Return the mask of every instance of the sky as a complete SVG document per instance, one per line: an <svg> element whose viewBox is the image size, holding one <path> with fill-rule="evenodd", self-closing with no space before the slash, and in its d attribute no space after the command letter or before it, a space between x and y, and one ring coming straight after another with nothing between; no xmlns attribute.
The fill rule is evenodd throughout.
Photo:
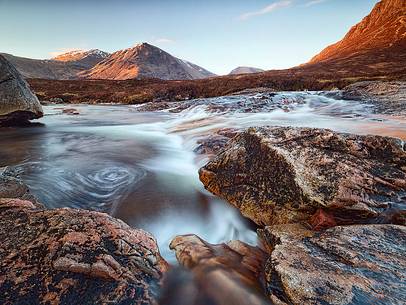
<svg viewBox="0 0 406 305"><path fill-rule="evenodd" d="M68 0L0 0L0 52L31 58L45 59L70 50L97 48L108 52L112 52L130 47L142 42L147 42L161 48L175 56L195 63L219 75L228 73L238 66L249 66L261 68L266 70L288 68L306 62L328 45L341 39L350 28L369 13L378 0L170 0Z"/></svg>

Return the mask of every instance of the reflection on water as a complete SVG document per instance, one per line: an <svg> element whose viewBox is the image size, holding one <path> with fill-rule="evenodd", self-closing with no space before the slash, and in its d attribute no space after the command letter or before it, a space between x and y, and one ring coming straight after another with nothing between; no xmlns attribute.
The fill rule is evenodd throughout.
<svg viewBox="0 0 406 305"><path fill-rule="evenodd" d="M60 106L45 106L46 116L40 121L45 125L1 130L0 147L0 166L13 165L41 202L50 207L73 207L104 211L125 221L133 226L149 230L157 239L163 255L170 260L174 259L168 248L169 241L177 234L195 233L212 243L216 243L236 238L253 244L257 238L252 227L229 205L207 193L199 181L197 171L205 160L196 157L193 151L198 140L213 131L225 127L242 127L272 125L322 127L346 132L378 134L406 138L406 119L371 115L370 107L353 102L334 100L315 93L282 93L268 100L260 96L236 96L195 101L177 113L166 111L141 113L133 106L96 106L76 105L81 115L75 116L64 115ZM274 107L273 102L284 107Z"/></svg>

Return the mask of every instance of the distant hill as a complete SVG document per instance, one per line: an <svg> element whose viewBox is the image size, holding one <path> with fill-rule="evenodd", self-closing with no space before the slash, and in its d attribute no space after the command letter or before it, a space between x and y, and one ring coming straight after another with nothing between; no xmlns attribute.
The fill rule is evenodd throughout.
<svg viewBox="0 0 406 305"><path fill-rule="evenodd" d="M107 58L110 54L106 52L102 51L98 49L91 49L93 50L86 51L78 50L65 53L64 53L53 58L51 59L55 61L68 62L75 62L89 68L93 67L101 61Z"/></svg>
<svg viewBox="0 0 406 305"><path fill-rule="evenodd" d="M247 74L263 72L266 71L258 68L250 67L238 67L234 69L228 74L230 75Z"/></svg>
<svg viewBox="0 0 406 305"><path fill-rule="evenodd" d="M378 73L394 73L406 68L406 0L383 0L376 4L371 13L367 16L359 23L351 28L342 40L328 47L312 58L310 62L302 66L303 67L318 70L322 69L330 72L359 73L367 74Z"/></svg>
<svg viewBox="0 0 406 305"><path fill-rule="evenodd" d="M15 56L3 53L2 55L17 68L18 71L26 78L58 79L61 80L74 79L78 79L78 74L91 68L109 55L108 53L98 50L92 50L88 51L76 51L63 54L49 60L33 59Z"/></svg>
<svg viewBox="0 0 406 305"><path fill-rule="evenodd" d="M214 76L216 75L192 63L179 59L160 49L147 43L143 43L134 47L115 52L88 71L81 74L82 78L95 79L106 79L117 80L151 78L157 78L167 80L183 80L200 79Z"/></svg>
<svg viewBox="0 0 406 305"><path fill-rule="evenodd" d="M8 54L3 54L17 69L25 78L55 79L60 80L83 79L101 79L116 80L133 79L156 78L167 80L186 80L201 79L216 76L216 75L193 63L179 59L156 47L146 43L142 43L134 47L118 51L112 54L96 49L88 51L73 51L59 55L49 60L42 60L19 57Z"/></svg>

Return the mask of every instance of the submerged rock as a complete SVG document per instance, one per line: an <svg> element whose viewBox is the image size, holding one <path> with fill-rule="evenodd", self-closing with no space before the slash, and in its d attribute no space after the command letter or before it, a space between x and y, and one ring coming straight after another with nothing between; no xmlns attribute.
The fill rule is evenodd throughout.
<svg viewBox="0 0 406 305"><path fill-rule="evenodd" d="M177 236L170 244L170 248L176 252L176 256L180 264L193 272L178 270L172 271L165 281L164 292L160 305L178 304L199 305L208 305L261 304L269 304L265 297L264 282L260 279L265 279L264 270L266 255L261 249L243 243L239 241L232 241L226 244L213 245L206 242L195 235Z"/></svg>
<svg viewBox="0 0 406 305"><path fill-rule="evenodd" d="M225 199L240 210L242 214L260 225L306 222L320 209L332 216L332 223L343 224L378 222L391 223L394 216L405 210L406 194L406 155L403 142L397 139L378 136L362 136L338 133L329 130L305 128L274 127L251 128L233 138L222 152L199 171L200 179L209 191Z"/></svg>
<svg viewBox="0 0 406 305"><path fill-rule="evenodd" d="M406 304L406 260L404 254L406 250L406 227L393 225L364 225L342 226L332 228L320 233L309 231L296 224L267 227L259 233L272 254L266 265L268 295L275 304L287 304L294 305L307 304L334 305L357 304Z"/></svg>
<svg viewBox="0 0 406 305"><path fill-rule="evenodd" d="M123 222L102 213L67 208L51 210L46 210L33 203L19 199L8 199L2 198L0 203L0 297L3 304L27 304L32 302L48 304L156 304L159 285L163 272L167 270L167 263L161 258L155 239L147 232L131 228Z"/></svg>
<svg viewBox="0 0 406 305"><path fill-rule="evenodd" d="M31 91L27 83L16 69L0 54L0 126L5 125L12 125L25 123L29 120L39 118L43 116L43 111L40 103L35 95Z"/></svg>

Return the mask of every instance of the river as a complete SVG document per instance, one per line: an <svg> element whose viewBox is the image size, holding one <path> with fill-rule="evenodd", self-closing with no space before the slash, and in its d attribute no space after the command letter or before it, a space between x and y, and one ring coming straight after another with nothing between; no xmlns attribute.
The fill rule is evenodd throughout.
<svg viewBox="0 0 406 305"><path fill-rule="evenodd" d="M134 227L145 229L156 237L162 254L168 260L174 263L174 256L168 248L169 241L176 235L193 233L212 243L238 239L252 244L256 243L255 227L247 221L230 205L206 192L198 178L198 168L207 161L207 157L194 153L198 140L221 128L238 128L269 125L329 128L337 131L364 134L373 134L399 137L406 140L406 118L372 114L373 107L353 101L336 100L318 92L283 92L271 95L259 94L203 99L170 105L169 109L157 111L139 111L145 106L99 105L56 105L44 106L45 116L34 124L21 128L8 128L0 130L0 166L10 166L20 175L40 201L50 208L66 207L83 208L105 212L126 222ZM69 108L75 108L81 114L73 116L62 112Z"/></svg>

